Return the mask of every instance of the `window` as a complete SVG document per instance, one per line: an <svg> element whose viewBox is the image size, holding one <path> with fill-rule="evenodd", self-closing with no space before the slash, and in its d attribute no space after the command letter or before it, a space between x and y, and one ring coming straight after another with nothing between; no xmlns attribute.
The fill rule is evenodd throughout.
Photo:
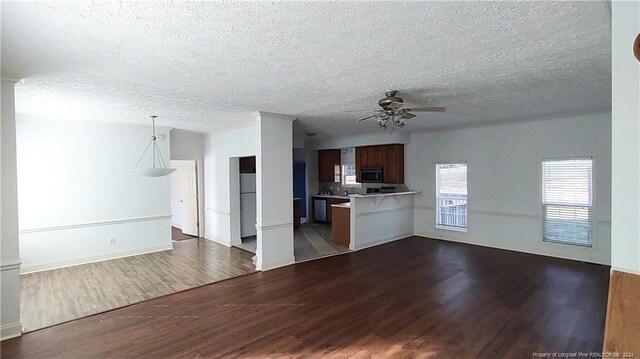
<svg viewBox="0 0 640 359"><path fill-rule="evenodd" d="M454 164L436 164L436 228L466 231L467 225L467 163L456 163Z"/></svg>
<svg viewBox="0 0 640 359"><path fill-rule="evenodd" d="M356 182L356 173L355 164L344 164L342 170L342 185L349 186L359 186L360 184Z"/></svg>
<svg viewBox="0 0 640 359"><path fill-rule="evenodd" d="M543 160L542 165L542 199L543 221L543 241L590 247L592 243L592 158L578 158L577 159Z"/></svg>

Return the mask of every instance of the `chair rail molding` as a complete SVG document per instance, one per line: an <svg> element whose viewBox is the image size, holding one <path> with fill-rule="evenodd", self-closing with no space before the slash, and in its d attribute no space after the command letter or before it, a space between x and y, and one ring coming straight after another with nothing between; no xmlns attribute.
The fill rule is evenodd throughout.
<svg viewBox="0 0 640 359"><path fill-rule="evenodd" d="M161 220L165 219L169 219L173 216L170 213L165 215L152 216L142 217L134 217L122 219L98 221L56 226L24 229L19 231L20 234L36 233L41 232L56 231L91 227L100 226L120 224L149 221Z"/></svg>
<svg viewBox="0 0 640 359"><path fill-rule="evenodd" d="M22 262L20 259L16 259L16 260L7 261L7 262L1 264L0 267L0 271L10 270L15 269L20 269Z"/></svg>

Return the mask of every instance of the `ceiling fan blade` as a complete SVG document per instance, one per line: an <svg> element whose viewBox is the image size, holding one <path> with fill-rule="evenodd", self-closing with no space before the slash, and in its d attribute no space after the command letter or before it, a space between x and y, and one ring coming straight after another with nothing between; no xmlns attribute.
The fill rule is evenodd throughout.
<svg viewBox="0 0 640 359"><path fill-rule="evenodd" d="M375 117L375 114L371 114L373 115L370 115L366 117L362 118L356 121L358 122L366 120L370 118Z"/></svg>
<svg viewBox="0 0 640 359"><path fill-rule="evenodd" d="M408 112L404 114L403 118L406 119L410 119L416 117L416 115Z"/></svg>
<svg viewBox="0 0 640 359"><path fill-rule="evenodd" d="M365 109L367 110L345 110L340 112L343 113L351 113L364 112L368 112L372 111L369 109Z"/></svg>
<svg viewBox="0 0 640 359"><path fill-rule="evenodd" d="M391 102L388 106L394 109L399 109L406 105L405 104L401 102Z"/></svg>
<svg viewBox="0 0 640 359"><path fill-rule="evenodd" d="M407 111L418 112L445 112L445 107L420 107L418 108L410 108L406 109Z"/></svg>

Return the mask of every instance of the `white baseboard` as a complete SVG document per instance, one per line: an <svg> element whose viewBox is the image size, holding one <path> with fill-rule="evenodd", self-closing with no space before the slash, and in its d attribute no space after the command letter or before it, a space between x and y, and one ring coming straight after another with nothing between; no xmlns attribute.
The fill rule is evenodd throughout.
<svg viewBox="0 0 640 359"><path fill-rule="evenodd" d="M22 334L22 326L20 322L16 322L18 323L14 323L6 325L2 325L0 328L0 339L1 341L21 336Z"/></svg>
<svg viewBox="0 0 640 359"><path fill-rule="evenodd" d="M61 268L74 266L91 263L114 259L163 251L169 250L173 250L173 246L172 242L167 244L148 247L128 251L116 252L98 256L80 258L56 262L37 265L25 266L21 266L21 274L31 273Z"/></svg>
<svg viewBox="0 0 640 359"><path fill-rule="evenodd" d="M407 234L396 235L382 238L366 243L359 245L358 244L355 248L356 251L359 250L379 245L391 242L409 237L413 236L415 234L413 233L405 233Z"/></svg>
<svg viewBox="0 0 640 359"><path fill-rule="evenodd" d="M203 238L210 241L223 245L227 247L231 247L231 244L226 242L222 242L221 240L207 237L208 236L204 236Z"/></svg>
<svg viewBox="0 0 640 359"><path fill-rule="evenodd" d="M422 233L415 233L415 236L439 240L472 245L489 248L505 250L521 253L543 256L562 259L592 263L602 265L610 265L610 263L605 263L586 259L555 255L550 253L533 251L529 251L522 249L513 248L504 246L493 245L485 243L466 241L456 239L448 238L443 238L439 236Z"/></svg>
<svg viewBox="0 0 640 359"><path fill-rule="evenodd" d="M295 264L295 257L292 257L278 261L264 264L266 263L259 264L257 269L263 271L273 270L274 269L279 268L290 265Z"/></svg>

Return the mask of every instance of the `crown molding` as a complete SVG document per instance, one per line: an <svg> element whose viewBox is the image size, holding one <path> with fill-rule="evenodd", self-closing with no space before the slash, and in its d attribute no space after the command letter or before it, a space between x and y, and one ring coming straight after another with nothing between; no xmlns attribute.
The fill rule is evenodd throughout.
<svg viewBox="0 0 640 359"><path fill-rule="evenodd" d="M286 120L293 122L296 118L296 117L288 115L269 112L263 111L255 111L250 114L253 116L257 119L260 119L264 117L267 117L275 119Z"/></svg>
<svg viewBox="0 0 640 359"><path fill-rule="evenodd" d="M1 80L4 81L10 82L16 84L14 83L18 83L20 80L21 79L16 79L5 77L0 77Z"/></svg>

